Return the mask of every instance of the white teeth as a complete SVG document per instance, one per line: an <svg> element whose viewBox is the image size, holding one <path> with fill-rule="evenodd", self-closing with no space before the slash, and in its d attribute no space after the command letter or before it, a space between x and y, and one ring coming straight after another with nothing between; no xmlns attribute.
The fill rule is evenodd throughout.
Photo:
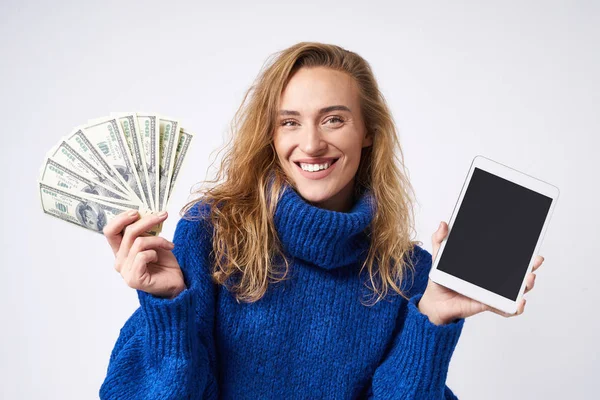
<svg viewBox="0 0 600 400"><path fill-rule="evenodd" d="M326 169L329 168L330 164L329 163L319 164L314 164L300 163L301 168L306 171L313 172Z"/></svg>

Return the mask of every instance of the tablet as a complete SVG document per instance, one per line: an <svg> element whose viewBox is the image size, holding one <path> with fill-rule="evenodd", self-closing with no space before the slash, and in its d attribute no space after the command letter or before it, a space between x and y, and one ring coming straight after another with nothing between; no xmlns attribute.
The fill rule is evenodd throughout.
<svg viewBox="0 0 600 400"><path fill-rule="evenodd" d="M559 195L559 189L555 186L482 156L478 155L473 160L448 225L450 230L441 245L432 266L429 276L433 281L471 298L510 314L515 314L526 286L525 278L532 268Z"/></svg>

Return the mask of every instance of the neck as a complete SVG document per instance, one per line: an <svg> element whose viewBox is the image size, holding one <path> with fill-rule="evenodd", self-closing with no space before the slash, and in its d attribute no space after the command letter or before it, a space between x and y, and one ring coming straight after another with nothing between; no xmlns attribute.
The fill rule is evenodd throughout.
<svg viewBox="0 0 600 400"><path fill-rule="evenodd" d="M364 258L368 249L370 241L367 232L374 215L375 207L374 198L371 192L362 193L357 200L351 207L348 212L338 212L318 207L309 203L303 199L293 187L286 185L277 204L274 220L276 229L284 250L287 254L301 259L326 269L331 269L355 263Z"/></svg>

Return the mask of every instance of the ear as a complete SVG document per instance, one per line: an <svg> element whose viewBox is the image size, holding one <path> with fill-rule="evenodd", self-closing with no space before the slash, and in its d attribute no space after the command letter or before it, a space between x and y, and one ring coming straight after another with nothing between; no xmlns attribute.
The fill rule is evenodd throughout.
<svg viewBox="0 0 600 400"><path fill-rule="evenodd" d="M373 134L369 131L367 130L366 134L363 140L362 146L363 148L367 147L372 146L373 142Z"/></svg>

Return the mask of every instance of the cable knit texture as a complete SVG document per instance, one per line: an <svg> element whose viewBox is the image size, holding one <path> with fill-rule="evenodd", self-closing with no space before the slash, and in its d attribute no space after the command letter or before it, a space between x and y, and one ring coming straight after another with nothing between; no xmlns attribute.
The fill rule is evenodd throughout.
<svg viewBox="0 0 600 400"><path fill-rule="evenodd" d="M445 325L435 325L418 310L418 303L426 287L432 259L430 253L416 245L413 253L416 274L407 271L401 287L409 297L409 302L393 292L374 306L363 306L372 293L367 286L368 273L360 270L369 248L368 230L374 214L375 206L371 192L363 193L350 211L345 213L321 209L308 203L291 187L287 186L277 206L274 221L285 253L291 262L287 280L270 285L265 296L256 303L237 302L232 294L211 280L212 228L207 220L179 219L174 236L174 253L182 269L187 288L174 299L159 298L137 290L140 306L124 324L111 354L106 377L99 391L101 399L456 399L455 395L445 383L449 364L464 324L464 319L458 319ZM188 212L192 217L205 216L210 211L206 204L200 203Z"/></svg>

